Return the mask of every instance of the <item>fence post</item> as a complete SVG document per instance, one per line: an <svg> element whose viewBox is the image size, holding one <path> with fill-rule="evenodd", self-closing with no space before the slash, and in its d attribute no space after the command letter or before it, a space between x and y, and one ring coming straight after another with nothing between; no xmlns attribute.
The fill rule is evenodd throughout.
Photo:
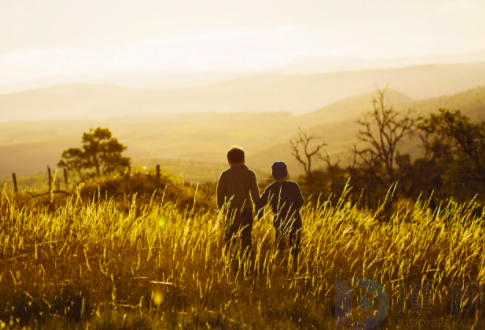
<svg viewBox="0 0 485 330"><path fill-rule="evenodd" d="M160 183L160 165L157 164L156 167L156 184L157 188L159 187Z"/></svg>
<svg viewBox="0 0 485 330"><path fill-rule="evenodd" d="M68 182L67 169L65 168L63 169L65 182L66 190L68 189Z"/></svg>
<svg viewBox="0 0 485 330"><path fill-rule="evenodd" d="M48 175L49 193L50 192L52 191L52 181L51 170L49 166L50 165L47 165Z"/></svg>
<svg viewBox="0 0 485 330"><path fill-rule="evenodd" d="M16 174L14 173L12 173L13 180L14 186L14 190L16 194L18 193L18 189L17 184Z"/></svg>
<svg viewBox="0 0 485 330"><path fill-rule="evenodd" d="M129 190L129 183L131 168L131 166L128 166L128 169L126 174L125 175L125 193L127 194Z"/></svg>
<svg viewBox="0 0 485 330"><path fill-rule="evenodd" d="M54 183L56 184L56 188L57 190L61 190L60 187L61 183L60 182L61 180L57 178L57 169L55 173L55 178L56 178Z"/></svg>

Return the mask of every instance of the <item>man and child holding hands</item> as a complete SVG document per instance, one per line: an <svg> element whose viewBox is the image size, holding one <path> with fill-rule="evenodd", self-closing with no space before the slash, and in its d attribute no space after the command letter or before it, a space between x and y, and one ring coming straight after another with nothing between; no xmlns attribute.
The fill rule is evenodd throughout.
<svg viewBox="0 0 485 330"><path fill-rule="evenodd" d="M256 174L245 165L245 157L244 150L239 147L233 147L226 153L230 168L221 173L217 187L217 205L220 210L227 206L224 240L227 248L237 239L239 232L241 240L240 244L244 254L250 258L252 265L254 260L251 235L253 224L253 203L255 209L255 213L259 220L263 215L265 206L269 204L274 214L273 223L275 230L275 241L278 253L283 254L285 249L285 236L289 235L289 244L295 267L297 266L301 236L302 222L300 210L304 203L300 188L296 182L289 181L287 165L281 161L277 161L272 164L272 175L275 181L266 187L262 195L260 197Z"/></svg>

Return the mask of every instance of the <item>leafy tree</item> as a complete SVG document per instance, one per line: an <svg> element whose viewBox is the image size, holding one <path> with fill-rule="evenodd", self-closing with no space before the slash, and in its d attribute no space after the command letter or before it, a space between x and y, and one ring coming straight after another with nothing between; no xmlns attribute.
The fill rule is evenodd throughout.
<svg viewBox="0 0 485 330"><path fill-rule="evenodd" d="M112 137L112 134L108 128L102 128L98 127L96 130L90 129L89 133L84 133L82 139L82 148L70 148L62 153L62 157L57 167L64 167L70 170L74 170L80 176L81 180L84 179L85 171L92 172L99 177L102 174L109 174L117 171L122 172L130 165L130 157L123 157L122 153L127 147L119 143L117 139Z"/></svg>
<svg viewBox="0 0 485 330"><path fill-rule="evenodd" d="M82 149L78 148L68 148L70 149L63 151L61 159L57 165L59 167L68 169L69 171L73 171L77 173L81 181L84 179L83 170L85 167L86 161L84 158Z"/></svg>
<svg viewBox="0 0 485 330"><path fill-rule="evenodd" d="M444 177L444 183L451 192L456 189L463 188L461 193L474 191L485 188L485 122L479 123L471 123L468 117L461 114L460 110L452 111L445 109L440 109L438 113L431 114L419 127L424 133L430 136L429 147L434 156L438 158L445 168Z"/></svg>

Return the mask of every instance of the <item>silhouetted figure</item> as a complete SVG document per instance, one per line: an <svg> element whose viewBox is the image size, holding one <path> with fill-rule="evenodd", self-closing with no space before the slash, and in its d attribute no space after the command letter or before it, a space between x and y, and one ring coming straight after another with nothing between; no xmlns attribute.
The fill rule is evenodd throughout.
<svg viewBox="0 0 485 330"><path fill-rule="evenodd" d="M272 175L275 181L266 188L261 197L258 203L256 203L258 217L262 216L263 207L269 203L274 214L273 223L275 230L275 239L276 247L282 256L285 249L285 237L288 233L289 239L290 251L293 257L294 267L296 268L298 264L298 255L301 241L302 219L300 214L300 210L304 203L304 199L301 193L299 185L295 182L287 180L288 174L287 165L283 162L278 161L273 163L272 168Z"/></svg>
<svg viewBox="0 0 485 330"><path fill-rule="evenodd" d="M232 147L227 154L228 161L231 167L221 173L217 187L217 204L220 211L226 204L228 208L225 223L225 233L224 237L226 245L226 249L230 248L239 233L241 234L241 245L243 257L249 256L251 260L251 268L254 264L254 258L251 235L253 224L253 203L259 202L259 187L258 189L256 174L245 165L245 157L244 150L239 147Z"/></svg>

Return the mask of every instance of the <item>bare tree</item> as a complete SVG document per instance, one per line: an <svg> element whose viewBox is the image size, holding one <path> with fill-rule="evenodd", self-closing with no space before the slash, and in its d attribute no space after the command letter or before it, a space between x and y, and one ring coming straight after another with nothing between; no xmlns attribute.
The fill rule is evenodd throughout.
<svg viewBox="0 0 485 330"><path fill-rule="evenodd" d="M407 175L411 173L408 156L399 154L398 146L405 138L413 135L417 129L417 124L420 118L411 116L413 111L410 109L404 112L396 111L386 98L387 87L382 89L377 88L377 95L373 100L373 110L365 115L358 123L361 127L359 131L359 139L366 144L365 148L359 150L355 145L353 150L357 166L376 184L379 184L387 190L393 183L406 179ZM404 168L408 168L405 172Z"/></svg>
<svg viewBox="0 0 485 330"><path fill-rule="evenodd" d="M298 136L290 140L290 146L292 151L292 155L296 158L302 167L306 175L310 185L310 187L312 186L314 181L314 177L312 171L312 163L315 157L317 158L321 158L321 149L327 144L323 143L315 143L316 141L321 140L321 138L303 131L300 127Z"/></svg>
<svg viewBox="0 0 485 330"><path fill-rule="evenodd" d="M332 163L331 159L328 153L326 151L325 153L325 157L321 157L327 165L329 176L330 174L331 180L331 186L330 188L332 193L336 193L336 183L337 179L336 177L340 162L341 162L340 157L337 156L337 160L336 161Z"/></svg>

